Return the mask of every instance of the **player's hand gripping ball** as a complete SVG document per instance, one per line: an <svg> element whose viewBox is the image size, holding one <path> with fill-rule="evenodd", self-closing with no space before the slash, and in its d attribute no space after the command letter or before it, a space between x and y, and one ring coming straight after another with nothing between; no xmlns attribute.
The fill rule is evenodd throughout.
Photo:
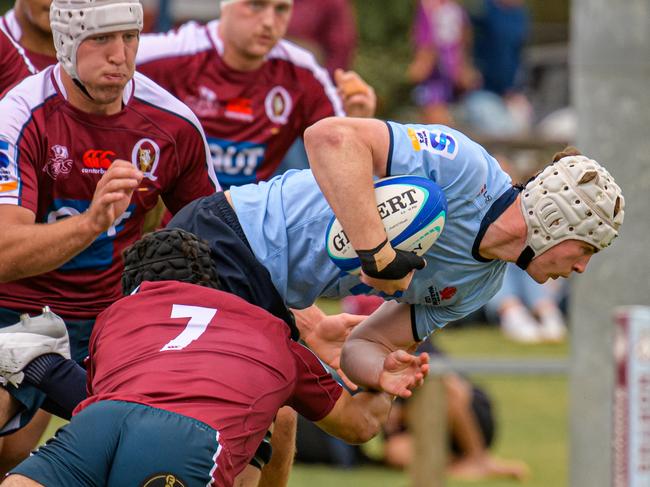
<svg viewBox="0 0 650 487"><path fill-rule="evenodd" d="M418 176L406 175L384 178L375 182L375 195L378 211L383 221L387 236L393 248L413 252L421 257L434 244L443 231L447 212L447 201L442 189L430 179ZM334 216L326 232L326 249L333 262L342 270L357 275L360 271L360 260L338 220Z"/></svg>

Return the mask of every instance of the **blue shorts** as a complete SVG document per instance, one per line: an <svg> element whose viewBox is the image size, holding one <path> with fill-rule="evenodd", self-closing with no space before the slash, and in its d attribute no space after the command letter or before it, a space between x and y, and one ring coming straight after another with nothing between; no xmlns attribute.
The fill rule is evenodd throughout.
<svg viewBox="0 0 650 487"><path fill-rule="evenodd" d="M22 475L49 487L168 487L210 486L217 468L215 462L219 460L219 469L226 456L218 441L218 433L206 424L189 417L139 404L119 401L102 401L89 406L73 418L69 424L61 428L52 439L9 473Z"/></svg>

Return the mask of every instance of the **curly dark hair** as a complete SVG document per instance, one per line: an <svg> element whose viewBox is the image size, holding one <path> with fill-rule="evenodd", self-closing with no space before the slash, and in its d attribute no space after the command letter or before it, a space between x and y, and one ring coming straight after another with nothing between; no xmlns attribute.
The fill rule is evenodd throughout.
<svg viewBox="0 0 650 487"><path fill-rule="evenodd" d="M124 262L124 270L122 276L122 289L124 295L128 295L144 281L162 281L173 280L200 285L216 289L220 288L217 268L211 256L211 252L208 243L189 232L179 229L164 229L146 235L125 250L123 254Z"/></svg>

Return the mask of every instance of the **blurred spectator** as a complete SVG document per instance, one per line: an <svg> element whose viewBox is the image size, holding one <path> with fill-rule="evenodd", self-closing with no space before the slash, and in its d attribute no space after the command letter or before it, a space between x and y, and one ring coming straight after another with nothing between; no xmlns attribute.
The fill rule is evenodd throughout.
<svg viewBox="0 0 650 487"><path fill-rule="evenodd" d="M422 111L423 123L436 123L452 125L453 121L448 105L457 99L458 94L480 86L480 75L471 62L467 52L471 37L471 30L468 17L464 9L454 0L418 0L413 26L414 57L406 72L410 82L417 84L414 93L415 102Z"/></svg>
<svg viewBox="0 0 650 487"><path fill-rule="evenodd" d="M566 335L566 327L564 317L559 306L562 291L560 282L550 281L544 284L538 284L524 271L509 263L501 289L486 306L486 311L489 317L497 318L503 333L507 338L521 343L558 342L563 341Z"/></svg>
<svg viewBox="0 0 650 487"><path fill-rule="evenodd" d="M357 30L354 12L349 0L329 0L325 2L321 0L294 0L293 13L287 32L287 38L310 50L316 57L320 64L323 64L332 77L337 68L346 70L351 67L357 43Z"/></svg>
<svg viewBox="0 0 650 487"><path fill-rule="evenodd" d="M464 120L475 133L494 136L511 136L526 132L531 127L533 116L531 105L523 92L524 74L522 63L522 52L528 37L529 27L529 14L524 0L467 0L466 4L472 23L474 38L474 62L482 77L482 90L469 96L463 103Z"/></svg>
<svg viewBox="0 0 650 487"><path fill-rule="evenodd" d="M483 80L483 88L499 95L507 95L515 91L520 91L522 71L522 50L528 37L529 27L529 14L524 0L474 0L467 3L474 31L474 63L481 73Z"/></svg>

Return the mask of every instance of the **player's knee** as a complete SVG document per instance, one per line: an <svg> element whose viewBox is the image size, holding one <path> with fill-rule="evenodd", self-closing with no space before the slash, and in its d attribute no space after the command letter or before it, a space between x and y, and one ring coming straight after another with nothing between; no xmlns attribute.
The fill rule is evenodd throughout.
<svg viewBox="0 0 650 487"><path fill-rule="evenodd" d="M304 141L307 151L319 147L338 147L344 144L346 133L346 127L340 123L340 120L335 117L330 117L319 121L305 130L304 135Z"/></svg>

